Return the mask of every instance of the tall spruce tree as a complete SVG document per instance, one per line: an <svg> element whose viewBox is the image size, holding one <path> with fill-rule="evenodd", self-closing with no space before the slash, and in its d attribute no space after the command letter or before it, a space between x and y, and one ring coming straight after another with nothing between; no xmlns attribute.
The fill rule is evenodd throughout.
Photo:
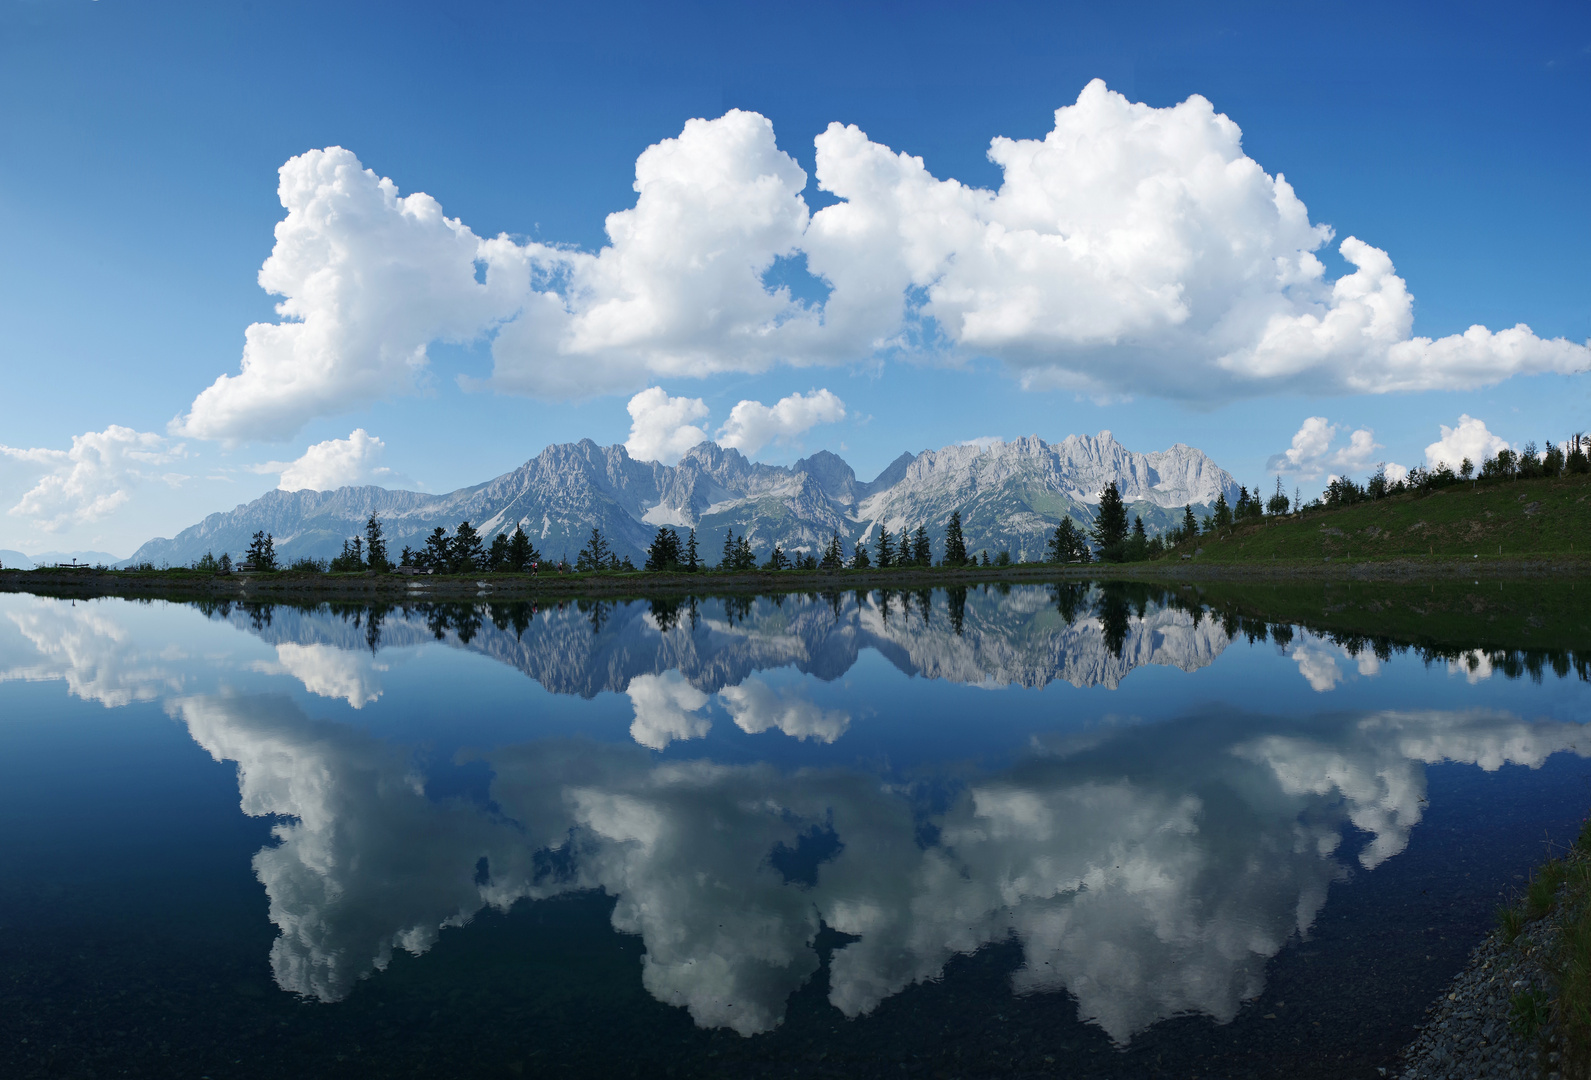
<svg viewBox="0 0 1591 1080"><path fill-rule="evenodd" d="M919 525L913 536L912 545L912 561L919 566L932 566L931 543L924 525Z"/></svg>
<svg viewBox="0 0 1591 1080"><path fill-rule="evenodd" d="M695 531L692 527L689 531L685 552L684 570L694 573L700 569L700 562Z"/></svg>
<svg viewBox="0 0 1591 1080"><path fill-rule="evenodd" d="M825 570L837 570L842 568L844 564L844 557L840 539L836 531L827 547L820 564L821 568Z"/></svg>
<svg viewBox="0 0 1591 1080"><path fill-rule="evenodd" d="M475 573L485 565L486 553L478 533L468 520L463 520L457 528L453 540L451 554L451 570L455 573Z"/></svg>
<svg viewBox="0 0 1591 1080"><path fill-rule="evenodd" d="M382 524L377 514L373 511L367 520L365 530L366 559L370 568L378 572L385 572L391 568Z"/></svg>
<svg viewBox="0 0 1591 1080"><path fill-rule="evenodd" d="M507 565L512 572L523 573L539 559L539 554L534 547L529 537L524 531L521 525L516 525L516 529L509 540Z"/></svg>
<svg viewBox="0 0 1591 1080"><path fill-rule="evenodd" d="M582 548L577 557L576 570L584 572L607 570L614 556L610 547L598 528L594 527L586 546Z"/></svg>
<svg viewBox="0 0 1591 1080"><path fill-rule="evenodd" d="M875 561L878 567L882 569L891 567L894 563L895 558L892 537L888 529L881 522L877 539L877 552Z"/></svg>
<svg viewBox="0 0 1591 1080"><path fill-rule="evenodd" d="M1126 558L1130 561L1141 561L1149 557L1149 543L1144 523L1140 515L1134 515L1134 519L1132 533L1126 545Z"/></svg>
<svg viewBox="0 0 1591 1080"><path fill-rule="evenodd" d="M1224 493L1219 493L1214 508L1211 521L1215 530L1229 530L1233 524L1233 518L1231 509L1225 498Z"/></svg>
<svg viewBox="0 0 1591 1080"><path fill-rule="evenodd" d="M952 566L964 566L968 559L963 532L960 512L957 508L953 512L947 525L943 565Z"/></svg>
<svg viewBox="0 0 1591 1080"><path fill-rule="evenodd" d="M502 572L509 569L510 538L507 533L499 532L493 538L487 550L486 559L486 569L492 572Z"/></svg>
<svg viewBox="0 0 1591 1080"><path fill-rule="evenodd" d="M735 570L735 540L733 530L729 529L726 533L719 569L726 572Z"/></svg>
<svg viewBox="0 0 1591 1080"><path fill-rule="evenodd" d="M1120 562L1124 554L1123 547L1128 531L1127 512L1116 483L1112 479L1101 493L1099 508L1090 534L1098 547L1100 556L1104 561Z"/></svg>
<svg viewBox="0 0 1591 1080"><path fill-rule="evenodd" d="M682 553L678 535L668 526L660 526L648 550L648 555L644 569L655 572L673 569L677 569L682 559Z"/></svg>
<svg viewBox="0 0 1591 1080"><path fill-rule="evenodd" d="M424 549L419 557L421 566L436 572L446 572L452 563L452 541L444 527L438 526L426 537Z"/></svg>
<svg viewBox="0 0 1591 1080"><path fill-rule="evenodd" d="M858 542L855 548L851 565L853 569L868 569L871 565L871 560L868 554L865 544Z"/></svg>
<svg viewBox="0 0 1591 1080"><path fill-rule="evenodd" d="M775 542L769 557L763 568L767 570L778 571L788 569L790 565L779 544Z"/></svg>
<svg viewBox="0 0 1591 1080"><path fill-rule="evenodd" d="M1078 548L1083 545L1083 538L1070 518L1065 516L1056 527L1049 541L1046 554L1046 561L1054 563L1068 563L1077 557Z"/></svg>

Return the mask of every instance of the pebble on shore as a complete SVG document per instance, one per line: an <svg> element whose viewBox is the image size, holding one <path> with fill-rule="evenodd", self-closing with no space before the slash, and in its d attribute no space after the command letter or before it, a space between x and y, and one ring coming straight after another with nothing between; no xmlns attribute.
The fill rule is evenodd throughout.
<svg viewBox="0 0 1591 1080"><path fill-rule="evenodd" d="M1516 994L1533 990L1550 994L1551 980L1542 963L1555 941L1559 909L1527 925L1512 944L1504 944L1501 930L1493 932L1471 955L1470 961L1435 1005L1416 1039L1403 1050L1401 1080L1481 1080L1492 1078L1561 1080L1559 1056L1550 1026L1537 1037L1527 1038L1512 1031L1509 1021L1511 1004Z"/></svg>

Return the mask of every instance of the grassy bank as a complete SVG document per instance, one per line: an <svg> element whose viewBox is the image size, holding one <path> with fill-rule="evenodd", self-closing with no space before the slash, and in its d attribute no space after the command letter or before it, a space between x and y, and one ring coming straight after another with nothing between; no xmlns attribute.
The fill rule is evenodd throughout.
<svg viewBox="0 0 1591 1080"><path fill-rule="evenodd" d="M1591 568L1591 476L1577 475L1546 479L1483 482L1450 486L1427 494L1411 493L1337 509L1321 510L1239 525L1220 537L1208 536L1183 545L1157 564L1182 562L1181 555L1199 551L1192 561L1202 565L1320 564L1326 562L1484 562L1497 559L1583 562Z"/></svg>
<svg viewBox="0 0 1591 1080"><path fill-rule="evenodd" d="M1545 991L1532 988L1513 994L1509 1019L1516 1032L1529 1037L1542 1037L1546 1046L1557 1045L1562 1055L1560 1069L1566 1077L1583 1078L1591 1076L1591 820L1587 821L1574 845L1563 855L1549 860L1533 873L1527 887L1514 903L1498 907L1499 932L1505 944L1512 946L1532 923L1547 920L1546 943L1533 958L1547 976L1550 986Z"/></svg>

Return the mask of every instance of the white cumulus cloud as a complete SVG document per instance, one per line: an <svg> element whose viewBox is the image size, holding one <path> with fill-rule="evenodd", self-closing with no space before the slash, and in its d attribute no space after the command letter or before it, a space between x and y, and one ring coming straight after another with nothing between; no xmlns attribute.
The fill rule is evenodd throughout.
<svg viewBox="0 0 1591 1080"><path fill-rule="evenodd" d="M687 122L678 136L648 147L635 163L635 204L606 218L607 243L593 253L564 245L479 237L423 192L404 196L341 147L308 152L281 167L280 198L287 211L259 283L281 297L280 320L247 328L241 369L202 391L173 430L210 439L287 439L308 419L414 389L434 340L490 340L494 367L490 387L554 399L639 389L656 380L914 354L951 361L991 356L1029 387L1068 387L1098 395L1151 393L1168 398L1218 400L1275 392L1369 393L1481 387L1518 374L1584 371L1591 363L1587 344L1538 337L1524 324L1495 331L1480 326L1438 339L1413 336L1413 297L1388 253L1350 235L1337 246L1353 270L1333 280L1317 255L1334 231L1311 218L1292 186L1244 153L1240 127L1198 94L1165 109L1134 102L1093 80L1042 139L993 138L988 154L1004 175L994 191L932 176L921 159L872 141L857 127L833 123L814 140L816 188L838 200L813 213L803 197L809 177L778 145L768 119L742 110ZM794 290L776 283L803 265L821 288Z"/></svg>
<svg viewBox="0 0 1591 1080"><path fill-rule="evenodd" d="M484 253L489 247L424 192L401 197L395 183L363 168L352 152L334 146L294 157L279 169L279 198L288 215L276 226L276 243L258 275L261 288L284 298L276 307L281 320L247 327L240 372L222 376L195 398L187 414L173 421L173 432L202 438L284 440L296 433L306 421L414 389L431 341L473 339L496 320L512 315L525 298L523 283ZM477 261L487 268L484 282L477 281Z"/></svg>
<svg viewBox="0 0 1591 1080"><path fill-rule="evenodd" d="M352 431L348 438L328 440L309 446L303 455L291 462L269 462L255 467L255 471L266 473L280 472L279 489L285 491L310 490L325 491L351 485L381 484L396 479L392 470L378 464L386 448L385 443L361 428Z"/></svg>
<svg viewBox="0 0 1591 1080"><path fill-rule="evenodd" d="M743 400L734 407L719 434L719 443L724 446L737 449L752 457L769 442L792 439L819 424L836 422L846 417L846 411L842 400L826 389L819 389L804 395L797 393L781 399L770 407L755 401Z"/></svg>
<svg viewBox="0 0 1591 1080"><path fill-rule="evenodd" d="M143 480L158 479L177 486L188 477L160 468L185 457L185 446L162 436L112 424L103 431L73 436L71 449L0 447L0 455L44 469L43 475L8 512L30 519L52 533L101 519L129 501L131 489Z"/></svg>
<svg viewBox="0 0 1591 1080"><path fill-rule="evenodd" d="M1293 474L1305 479L1315 479L1328 472L1346 475L1370 471L1378 463L1375 452L1385 447L1375 442L1372 429L1364 428L1351 431L1346 444L1333 447L1340 428L1323 417L1308 417L1295 434L1288 449L1271 457L1266 465L1271 472ZM1388 479L1394 483L1407 475L1407 468L1395 463L1385 463Z"/></svg>
<svg viewBox="0 0 1591 1080"><path fill-rule="evenodd" d="M1427 446L1425 452L1427 463L1435 469L1445 465L1457 470L1466 457L1478 468L1482 461L1495 455L1499 449L1509 448L1509 443L1489 431L1483 421L1463 413L1455 427L1440 425L1441 439Z"/></svg>
<svg viewBox="0 0 1591 1080"><path fill-rule="evenodd" d="M659 461L665 464L675 464L687 450L708 438L706 431L694 423L706 418L709 411L703 400L680 397L671 397L659 387L651 387L636 394L629 402L627 408L632 420L630 434L624 445L631 457L643 461Z"/></svg>

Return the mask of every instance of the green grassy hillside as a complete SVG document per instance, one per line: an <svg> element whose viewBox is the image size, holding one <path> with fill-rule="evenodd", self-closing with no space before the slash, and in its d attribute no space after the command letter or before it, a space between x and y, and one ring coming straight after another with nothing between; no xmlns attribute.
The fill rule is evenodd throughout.
<svg viewBox="0 0 1591 1080"><path fill-rule="evenodd" d="M1577 475L1550 479L1486 482L1448 487L1429 494L1405 494L1335 510L1324 510L1241 525L1220 537L1201 537L1196 544L1184 543L1167 557L1174 561L1201 548L1196 563L1244 564L1282 562L1362 561L1472 558L1487 559L1550 556L1591 558L1591 476Z"/></svg>

